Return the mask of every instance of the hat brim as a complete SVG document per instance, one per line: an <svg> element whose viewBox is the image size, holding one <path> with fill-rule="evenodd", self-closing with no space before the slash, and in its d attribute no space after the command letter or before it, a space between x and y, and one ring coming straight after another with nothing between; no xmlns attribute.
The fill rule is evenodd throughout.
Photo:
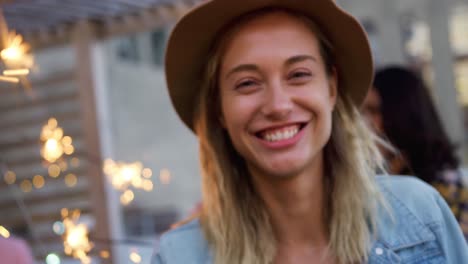
<svg viewBox="0 0 468 264"><path fill-rule="evenodd" d="M180 118L194 132L194 119L195 99L199 91L205 65L213 43L222 28L238 17L253 11L268 7L277 7L284 8L301 13L310 18L317 24L319 28L332 44L338 73L339 90L343 88L357 106L361 104L371 84L373 75L373 61L367 36L363 28L355 18L340 8L331 0L255 0L237 1L215 0L201 4L188 13L177 23L170 36L166 50L165 65L166 80L173 105Z"/></svg>

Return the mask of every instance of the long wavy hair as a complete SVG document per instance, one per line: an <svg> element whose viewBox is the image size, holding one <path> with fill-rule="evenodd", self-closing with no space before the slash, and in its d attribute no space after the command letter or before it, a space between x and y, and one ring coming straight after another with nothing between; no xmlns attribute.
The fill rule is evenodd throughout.
<svg viewBox="0 0 468 264"><path fill-rule="evenodd" d="M256 191L245 160L235 149L227 132L220 123L221 111L218 78L223 46L227 37L234 31L231 23L214 44L211 55L208 59L197 103L198 107L194 115L195 129L199 139L200 157L202 173L202 189L203 207L200 217L200 222L205 236L211 247L215 263L265 264L273 263L276 253L276 241L268 212L262 199ZM367 259L372 234L375 229L377 209L379 201L383 201L374 179L376 167L380 167L382 159L374 143L372 135L346 91L338 88L337 104L332 116L332 130L330 138L324 149L324 192L328 196L324 205L329 238L329 252L341 263L356 263ZM302 20L317 37L320 43L320 52L326 67L327 74L331 75L335 68L332 46L312 20L300 14L287 10L270 8L245 15L236 21L236 24L250 20L263 13L280 10Z"/></svg>

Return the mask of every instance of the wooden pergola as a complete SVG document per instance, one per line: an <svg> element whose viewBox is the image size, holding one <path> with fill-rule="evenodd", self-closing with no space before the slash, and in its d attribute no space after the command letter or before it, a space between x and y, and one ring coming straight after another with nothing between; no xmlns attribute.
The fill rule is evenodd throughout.
<svg viewBox="0 0 468 264"><path fill-rule="evenodd" d="M4 16L9 28L25 36L28 41L34 45L41 46L66 42L71 40L72 29L80 22L87 21L92 25L95 38L105 38L113 36L149 30L166 23L172 22L198 1L194 0L96 0L90 0L68 1L64 0L7 0L0 1Z"/></svg>
<svg viewBox="0 0 468 264"><path fill-rule="evenodd" d="M112 236L109 224L109 209L106 200L105 179L102 171L100 143L92 67L92 47L95 42L117 36L154 30L159 27L169 26L198 1L192 0L55 0L0 0L0 7L9 30L13 30L22 35L32 47L33 53L45 48L57 46L72 46L75 54L76 61L72 71L67 71L60 74L32 81L32 86L41 96L32 102L25 95L18 95L17 88L0 82L0 99L0 128L3 133L9 133L11 137L0 137L0 162L6 160L8 166L14 169L33 168L44 173L39 156L28 153L13 157L7 153L25 149L34 149L38 143L35 137L22 136L23 131L35 131L46 116L37 115L15 119L6 116L9 115L41 108L54 115L64 122L79 122L79 128L70 134L83 143L82 149L77 149L76 154L81 160L95 160L74 169L74 173L87 179L86 186L72 190L57 190L47 196L42 193L30 194L24 198L25 205L32 207L45 203L73 201L84 199L89 200L89 206L85 206L81 211L94 215L95 221L94 236L104 240L111 240ZM55 221L60 218L60 210L52 214L31 213L30 218L33 224ZM76 104L80 109L70 112L51 113L50 106L65 101ZM76 87L68 94L54 95L51 90L64 84ZM0 224L15 226L19 224L20 219L14 216L3 218L3 215L0 219ZM0 209L14 209L14 199L4 200L0 199ZM41 237L41 241L55 242L61 239L56 236ZM30 179L35 175L30 173L18 173L18 179ZM34 254L37 259L44 259L44 252L40 250ZM5 183L0 182L0 192L9 188ZM111 244L99 248L112 252ZM30 243L35 244L34 238Z"/></svg>

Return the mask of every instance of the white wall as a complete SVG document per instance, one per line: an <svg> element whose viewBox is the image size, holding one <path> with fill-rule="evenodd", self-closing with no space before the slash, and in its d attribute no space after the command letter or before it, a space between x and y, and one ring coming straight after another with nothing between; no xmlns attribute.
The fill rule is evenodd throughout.
<svg viewBox="0 0 468 264"><path fill-rule="evenodd" d="M111 126L110 130L112 134L114 155L113 159L129 162L136 161L142 161L145 166L153 169L153 178L154 188L153 192L137 191L133 205L150 210L156 210L171 207L176 208L182 217L186 215L200 199L200 181L198 163L198 152L196 138L181 122L172 107L166 88L162 69L146 63L140 63L124 62L115 58L114 44L111 40L107 45L108 71L108 89ZM170 169L172 176L170 185L164 185L159 182L158 176L160 169Z"/></svg>

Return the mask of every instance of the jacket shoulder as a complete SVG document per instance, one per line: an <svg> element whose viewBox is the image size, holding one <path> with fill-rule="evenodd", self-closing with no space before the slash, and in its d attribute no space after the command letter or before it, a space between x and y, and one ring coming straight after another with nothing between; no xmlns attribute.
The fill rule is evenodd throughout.
<svg viewBox="0 0 468 264"><path fill-rule="evenodd" d="M426 210L418 210L422 207L431 207L436 203L439 196L438 192L430 185L415 177L409 176L386 175L384 176L377 176L377 182L385 198L391 203L392 207L404 205L412 211L417 211L419 214ZM433 215L427 215L427 217L433 217Z"/></svg>
<svg viewBox="0 0 468 264"><path fill-rule="evenodd" d="M169 231L162 235L159 242L159 250L156 257L157 259L155 263L173 264L186 263L188 264L193 263L209 263L209 250L208 245L202 233L198 219L196 219Z"/></svg>
<svg viewBox="0 0 468 264"><path fill-rule="evenodd" d="M415 248L420 248L421 251L434 253L439 251L447 263L468 263L468 250L467 245L460 228L455 218L446 203L437 191L430 185L414 177L402 176L390 176L377 176L377 182L384 197L388 205L390 213L383 209L379 211L378 228L377 233L379 240L391 250L401 252L401 257L403 257L405 252L411 252L410 256L413 256ZM455 262L457 260L462 262Z"/></svg>
<svg viewBox="0 0 468 264"><path fill-rule="evenodd" d="M437 205L436 199L437 195L436 191L429 185L414 177L400 176L377 176L377 182L388 208L380 208L378 220L380 227L378 231L380 238L386 242L390 247L395 249L405 247L410 244L418 242L432 241L436 239L434 232L427 225L436 221L440 218L435 209Z"/></svg>
<svg viewBox="0 0 468 264"><path fill-rule="evenodd" d="M442 199L437 190L425 182L415 177L409 176L387 175L385 176L377 176L377 182L384 197L395 217L403 219L413 219L415 224L426 225L436 222L442 221L442 212L438 209Z"/></svg>

